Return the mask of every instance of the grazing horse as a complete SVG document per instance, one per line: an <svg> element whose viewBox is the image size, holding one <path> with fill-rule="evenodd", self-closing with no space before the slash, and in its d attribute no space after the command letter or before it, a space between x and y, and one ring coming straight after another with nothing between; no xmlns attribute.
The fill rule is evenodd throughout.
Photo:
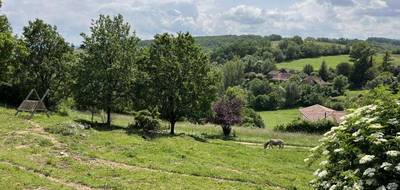
<svg viewBox="0 0 400 190"><path fill-rule="evenodd" d="M284 148L284 144L285 144L283 140L279 139L271 139L264 144L264 149L269 148L273 148L274 146L278 146L280 148Z"/></svg>

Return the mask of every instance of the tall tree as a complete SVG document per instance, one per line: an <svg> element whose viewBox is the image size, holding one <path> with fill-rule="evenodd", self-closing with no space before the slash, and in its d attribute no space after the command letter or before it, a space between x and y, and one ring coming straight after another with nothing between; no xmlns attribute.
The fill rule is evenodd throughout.
<svg viewBox="0 0 400 190"><path fill-rule="evenodd" d="M120 14L114 17L101 15L98 19L92 23L90 30L90 34L81 34L84 39L83 46L84 53L81 58L81 62L77 74L77 81L75 87L75 96L79 104L86 106L104 110L107 112L107 126L111 127L111 111L120 110L126 105L129 99L129 92L131 87L135 81L135 74L137 57L139 52L138 45L139 40L134 33L130 32L130 25L124 22L123 18Z"/></svg>
<svg viewBox="0 0 400 190"><path fill-rule="evenodd" d="M150 47L149 59L143 68L149 76L149 86L147 96L149 106L158 108L162 118L167 119L170 123L170 133L174 135L174 130L175 124L180 118L184 117L194 120L198 120L211 114L211 103L215 100L218 89L216 85L220 79L211 68L208 56L195 43L194 38L188 33L178 33L176 37L170 34L166 34L156 35L153 42Z"/></svg>
<svg viewBox="0 0 400 190"><path fill-rule="evenodd" d="M303 72L307 74L307 75L311 75L311 74L314 70L313 66L310 64L306 64L303 68Z"/></svg>
<svg viewBox="0 0 400 190"><path fill-rule="evenodd" d="M375 52L371 46L366 42L358 42L354 44L353 45L350 52L350 60L354 63L353 66L353 71L350 77L353 86L358 88L363 86L366 82L368 79L366 75L366 71L373 66L372 57L375 53Z"/></svg>
<svg viewBox="0 0 400 190"><path fill-rule="evenodd" d="M323 61L320 67L319 71L319 75L324 81L328 81L329 79L329 71L325 61Z"/></svg>
<svg viewBox="0 0 400 190"><path fill-rule="evenodd" d="M215 114L214 121L217 124L221 125L223 132L223 133L225 137L229 136L231 132L232 126L241 122L242 120L242 114L243 102L239 99L235 97L226 97L214 103L213 108L212 108Z"/></svg>
<svg viewBox="0 0 400 190"><path fill-rule="evenodd" d="M344 62L341 63L336 66L336 75L342 75L348 78L351 75L353 67L350 63Z"/></svg>
<svg viewBox="0 0 400 190"><path fill-rule="evenodd" d="M51 106L56 105L59 101L65 97L68 92L68 84L71 80L69 73L71 66L73 63L73 50L70 46L58 32L56 27L50 25L39 19L29 22L28 26L23 28L23 36L22 40L28 51L28 55L19 57L21 64L17 72L17 75L20 80L22 86L27 90L34 87L42 95L48 88L51 92L49 98L49 102Z"/></svg>
<svg viewBox="0 0 400 190"><path fill-rule="evenodd" d="M244 78L244 72L245 66L241 60L240 61L239 57L234 57L234 58L223 65L223 75L224 75L223 79L225 88L227 88L231 86L235 86L241 84L241 83Z"/></svg>
<svg viewBox="0 0 400 190"><path fill-rule="evenodd" d="M391 56L391 53L388 51L386 51L383 57L382 65L381 65L383 70L385 71L389 71L391 66L392 66L392 62L393 60Z"/></svg>

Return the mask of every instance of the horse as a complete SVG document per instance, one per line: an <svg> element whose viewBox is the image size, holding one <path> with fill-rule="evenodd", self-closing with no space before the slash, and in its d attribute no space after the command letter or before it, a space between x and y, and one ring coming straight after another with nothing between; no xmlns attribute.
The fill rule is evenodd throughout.
<svg viewBox="0 0 400 190"><path fill-rule="evenodd" d="M284 148L284 144L285 144L283 140L279 139L271 139L264 144L264 149L269 148L273 148L274 146L278 146L280 148Z"/></svg>

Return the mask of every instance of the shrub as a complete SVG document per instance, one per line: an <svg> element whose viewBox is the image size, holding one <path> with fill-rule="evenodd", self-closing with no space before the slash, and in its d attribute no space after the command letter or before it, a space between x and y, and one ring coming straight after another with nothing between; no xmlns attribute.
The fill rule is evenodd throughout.
<svg viewBox="0 0 400 190"><path fill-rule="evenodd" d="M265 128L265 125L261 117L257 112L250 108L244 108L243 111L242 116L243 114L243 120L241 124L241 126L248 127L254 127L261 128Z"/></svg>
<svg viewBox="0 0 400 190"><path fill-rule="evenodd" d="M223 132L224 136L229 136L231 132L231 126L242 122L242 112L243 102L239 99L235 97L232 98L225 98L221 99L214 104L213 106L213 110L215 114L214 118L214 122L217 124L221 125Z"/></svg>
<svg viewBox="0 0 400 190"><path fill-rule="evenodd" d="M314 173L316 177L311 183L315 189L398 189L400 181L400 102L393 100L386 101L375 101L375 103L358 109L346 116L346 120L338 127L332 128L329 132L325 134L321 145L312 149L313 153L305 161L312 163L321 158L322 154L325 160L321 162L318 170Z"/></svg>
<svg viewBox="0 0 400 190"><path fill-rule="evenodd" d="M81 130L86 129L89 127L87 126L79 123L71 122L67 122L69 123L64 123L58 124L54 126L45 128L45 131L55 134L60 134L66 136L73 136L81 134Z"/></svg>
<svg viewBox="0 0 400 190"><path fill-rule="evenodd" d="M135 113L135 121L131 124L129 124L129 128L138 130L142 130L146 132L155 131L160 129L161 127L161 123L159 119L158 118L159 113L155 111L151 112L148 110L142 110Z"/></svg>
<svg viewBox="0 0 400 190"><path fill-rule="evenodd" d="M335 125L332 121L326 120L321 120L316 122L312 122L303 120L295 120L285 125L279 125L275 127L275 130L281 131L292 132L297 132L316 133L323 133L330 130Z"/></svg>
<svg viewBox="0 0 400 190"><path fill-rule="evenodd" d="M333 82L333 86L334 90L339 94L337 95L343 95L348 86L349 86L348 79L346 76L340 75L336 77L335 77Z"/></svg>

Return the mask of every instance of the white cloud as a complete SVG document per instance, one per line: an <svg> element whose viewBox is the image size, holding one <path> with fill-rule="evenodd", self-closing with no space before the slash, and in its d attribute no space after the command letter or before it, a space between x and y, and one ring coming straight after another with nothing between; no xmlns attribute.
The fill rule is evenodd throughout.
<svg viewBox="0 0 400 190"><path fill-rule="evenodd" d="M298 0L284 6L274 7L269 3L261 3L255 0L244 1L224 0L165 0L161 1L155 0L59 0L5 0L4 5L1 11L7 15L16 33L21 33L22 27L35 18L40 18L51 24L56 25L65 38L74 43L78 43L82 40L79 34L88 31L92 19L96 19L99 14L122 14L141 38L148 39L160 32L169 32L188 31L196 35L247 34L255 34L266 35L274 33L290 36L294 35L311 36L362 38L370 36L382 36L394 38L400 38L398 31L400 26L400 0Z"/></svg>

